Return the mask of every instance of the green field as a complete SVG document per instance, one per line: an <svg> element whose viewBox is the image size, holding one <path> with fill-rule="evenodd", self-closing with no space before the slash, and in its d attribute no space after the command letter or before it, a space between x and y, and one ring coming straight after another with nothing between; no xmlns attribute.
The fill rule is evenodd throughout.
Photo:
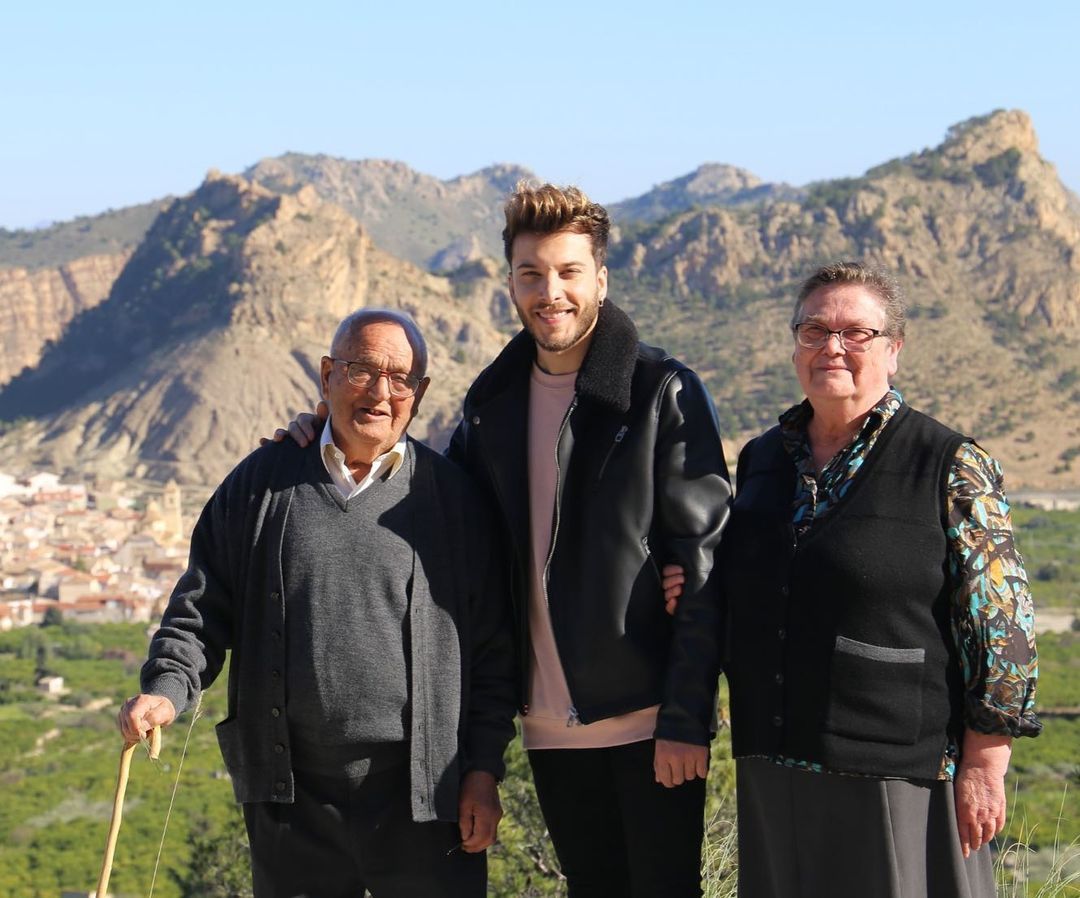
<svg viewBox="0 0 1080 898"><path fill-rule="evenodd" d="M113 718L122 699L136 691L138 670L147 649L145 628L127 625L75 626L65 624L0 633L0 896L57 898L62 890L92 890L97 880L121 745ZM1037 896L1080 895L1075 885L1038 888L1052 874L1053 858L1080 844L1080 718L1074 712L1080 708L1080 632L1040 636L1039 708L1060 710L1045 719L1041 737L1016 741L1009 780L1010 814L1004 845L1020 840L1031 847L1020 859L1029 877L1001 894ZM243 896L247 887L242 824L218 752L212 726L225 713L221 682L205 696L202 714L194 725L153 895L163 898ZM136 753L111 887L116 898L147 896L189 718L185 717L167 733L161 760L155 763ZM491 851L491 895L541 896L562 894L557 866L537 811L525 760L517 742L511 748L509 775L501 790L507 815L500 830L501 844ZM1054 596L1066 603L1080 571L1077 548L1080 514L1019 511L1016 515L1018 535L1029 566L1058 565L1063 574L1045 581L1032 577L1038 602L1046 585L1061 588ZM709 898L733 896L733 771L726 729L714 745L710 787ZM42 696L32 685L43 670L63 676L69 691L58 699ZM1068 868L1080 872L1080 858Z"/></svg>
<svg viewBox="0 0 1080 898"><path fill-rule="evenodd" d="M1019 507L1013 509L1013 520L1017 544L1023 554L1037 608L1065 608L1080 612L1080 511L1046 511L1035 508Z"/></svg>

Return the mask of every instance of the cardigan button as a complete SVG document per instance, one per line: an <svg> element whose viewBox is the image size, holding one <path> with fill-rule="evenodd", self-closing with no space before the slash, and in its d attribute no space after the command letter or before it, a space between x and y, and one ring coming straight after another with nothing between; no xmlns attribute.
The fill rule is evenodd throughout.
<svg viewBox="0 0 1080 898"><path fill-rule="evenodd" d="M783 719L781 715L775 715L772 719L773 726L778 728L782 726L783 722Z"/></svg>
<svg viewBox="0 0 1080 898"><path fill-rule="evenodd" d="M780 594L785 597L789 595L789 587L786 585L782 585L779 589Z"/></svg>
<svg viewBox="0 0 1080 898"><path fill-rule="evenodd" d="M270 712L272 717L276 718L280 717L280 709L277 707L273 707Z"/></svg>
<svg viewBox="0 0 1080 898"><path fill-rule="evenodd" d="M275 782L274 787L275 791L280 793L286 791L286 782L278 780L280 781Z"/></svg>
<svg viewBox="0 0 1080 898"><path fill-rule="evenodd" d="M480 421L480 417L478 416L473 416L470 422L474 425L479 425Z"/></svg>
<svg viewBox="0 0 1080 898"><path fill-rule="evenodd" d="M777 632L777 636L780 641L786 639L786 630L784 627L780 627Z"/></svg>
<svg viewBox="0 0 1080 898"><path fill-rule="evenodd" d="M285 750L284 744L279 743L274 745L274 752L278 754L283 754Z"/></svg>
<svg viewBox="0 0 1080 898"><path fill-rule="evenodd" d="M779 672L775 674L774 680L777 685L782 685L784 681L784 677L783 674Z"/></svg>

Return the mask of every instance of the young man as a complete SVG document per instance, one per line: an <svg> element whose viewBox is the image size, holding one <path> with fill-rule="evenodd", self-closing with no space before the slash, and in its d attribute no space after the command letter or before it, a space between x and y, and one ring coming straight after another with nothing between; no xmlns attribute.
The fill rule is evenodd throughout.
<svg viewBox="0 0 1080 898"><path fill-rule="evenodd" d="M718 596L713 555L728 517L730 490L715 410L703 385L692 371L660 349L643 345L627 315L608 300L608 213L576 189L521 184L506 204L505 253L510 266L508 289L524 328L471 386L448 454L485 486L500 513L514 561L512 593L523 673L522 725L538 796L572 898L587 896L700 896L700 857L708 750L718 668ZM666 615L657 561L677 563L685 569L684 590L674 617Z"/></svg>

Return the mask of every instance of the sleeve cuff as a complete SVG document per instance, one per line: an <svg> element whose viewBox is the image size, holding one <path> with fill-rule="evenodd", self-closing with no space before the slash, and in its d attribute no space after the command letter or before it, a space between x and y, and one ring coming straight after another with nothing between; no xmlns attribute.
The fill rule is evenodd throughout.
<svg viewBox="0 0 1080 898"><path fill-rule="evenodd" d="M189 706L188 688L185 681L175 676L162 675L153 679L143 682L141 686L141 691L146 694L161 696L168 698L174 707L177 717L186 711Z"/></svg>
<svg viewBox="0 0 1080 898"><path fill-rule="evenodd" d="M1032 737L1038 736L1042 730L1042 724L1033 710L1029 708L1018 715L988 706L980 702L969 701L965 716L965 725L973 731L989 735L1009 735L1015 737L1027 736Z"/></svg>

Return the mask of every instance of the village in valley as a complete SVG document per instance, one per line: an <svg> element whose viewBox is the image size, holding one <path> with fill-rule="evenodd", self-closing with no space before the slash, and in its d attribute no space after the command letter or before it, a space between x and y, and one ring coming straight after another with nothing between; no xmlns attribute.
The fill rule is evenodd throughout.
<svg viewBox="0 0 1080 898"><path fill-rule="evenodd" d="M174 480L162 486L103 479L88 482L66 481L54 473L38 472L22 477L0 471L0 632L60 620L76 623L155 623L186 564L191 523L184 515L181 489ZM37 685L46 692L64 688L52 678Z"/></svg>

